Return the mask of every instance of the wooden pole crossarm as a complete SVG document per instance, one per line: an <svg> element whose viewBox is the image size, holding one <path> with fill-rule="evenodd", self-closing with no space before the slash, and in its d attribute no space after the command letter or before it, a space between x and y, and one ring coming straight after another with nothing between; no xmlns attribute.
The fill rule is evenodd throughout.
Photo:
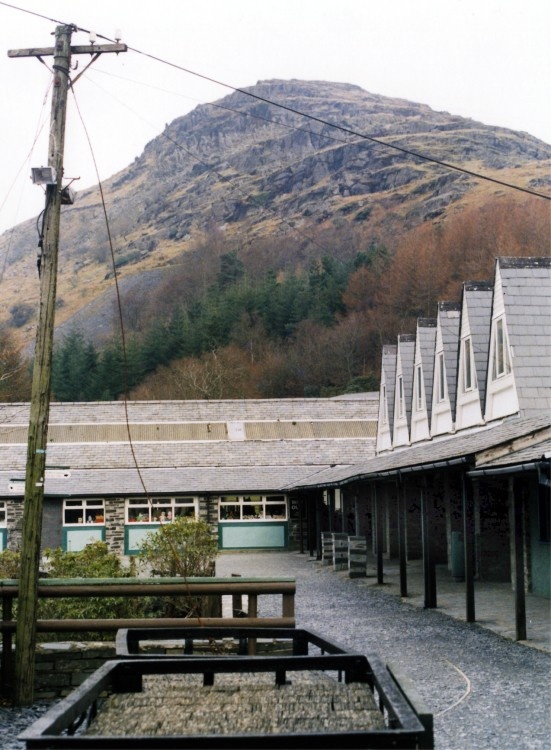
<svg viewBox="0 0 551 750"><path fill-rule="evenodd" d="M129 49L126 44L118 43L117 44L101 45L75 45L70 47L70 54L86 54L95 55L105 53L118 53L125 52ZM8 57L13 58L54 56L57 50L53 47L47 48L28 48L8 50Z"/></svg>

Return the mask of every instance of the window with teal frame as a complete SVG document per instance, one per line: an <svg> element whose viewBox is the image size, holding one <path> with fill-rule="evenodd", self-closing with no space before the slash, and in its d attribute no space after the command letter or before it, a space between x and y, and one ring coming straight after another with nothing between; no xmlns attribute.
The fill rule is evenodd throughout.
<svg viewBox="0 0 551 750"><path fill-rule="evenodd" d="M193 496L176 496L174 497L151 497L127 498L125 505L124 550L125 554L130 555L138 554L145 537L149 533L158 529L161 524L170 522L175 519L185 517L197 519L198 515L198 498Z"/></svg>
<svg viewBox="0 0 551 750"><path fill-rule="evenodd" d="M287 521L287 503L284 495L270 495L266 496L260 495L230 495L220 497L219 508L219 520L223 522L242 521Z"/></svg>

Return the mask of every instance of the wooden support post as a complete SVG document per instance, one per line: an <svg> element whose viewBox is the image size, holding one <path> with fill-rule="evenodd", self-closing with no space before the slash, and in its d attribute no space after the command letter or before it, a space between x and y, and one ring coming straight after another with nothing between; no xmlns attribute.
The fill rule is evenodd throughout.
<svg viewBox="0 0 551 750"><path fill-rule="evenodd" d="M248 618L257 618L258 614L258 599L257 594L249 594L248 599ZM249 638L248 643L247 652L250 657L256 654L257 646L257 638Z"/></svg>
<svg viewBox="0 0 551 750"><path fill-rule="evenodd" d="M373 514L374 514L376 567L377 573L377 583L381 586L384 582L383 557L383 513L382 504L378 496L376 484L371 485L372 506Z"/></svg>
<svg viewBox="0 0 551 750"><path fill-rule="evenodd" d="M315 501L315 529L316 551L316 559L321 561L322 557L322 510L323 498L317 498Z"/></svg>
<svg viewBox="0 0 551 750"><path fill-rule="evenodd" d="M407 580L407 556L406 533L406 511L405 488L404 482L399 476L396 483L397 489L398 536L399 552L400 593L401 597L408 597Z"/></svg>
<svg viewBox="0 0 551 750"><path fill-rule="evenodd" d="M329 488L326 492L328 508L328 532L335 532L335 503L334 490Z"/></svg>
<svg viewBox="0 0 551 750"><path fill-rule="evenodd" d="M516 640L526 640L527 636L526 609L524 574L524 511L523 492L519 481L511 477L508 484L509 497L513 510L513 535L515 601L515 618Z"/></svg>
<svg viewBox="0 0 551 750"><path fill-rule="evenodd" d="M282 616L286 617L295 618L295 594L282 594Z"/></svg>
<svg viewBox="0 0 551 750"><path fill-rule="evenodd" d="M232 594L232 617L238 617L243 616L243 609L242 594ZM232 573L231 577L241 578L241 574Z"/></svg>
<svg viewBox="0 0 551 750"><path fill-rule="evenodd" d="M423 476L420 494L422 533L423 567L424 579L424 608L437 608L435 565L430 530L431 509L432 501L428 496L428 491L426 477Z"/></svg>
<svg viewBox="0 0 551 750"><path fill-rule="evenodd" d="M474 512L474 498L472 485L472 481L465 472L462 477L462 499L463 525L465 568L466 613L466 621L471 623L475 621L475 602L474 579L474 559L475 537Z"/></svg>

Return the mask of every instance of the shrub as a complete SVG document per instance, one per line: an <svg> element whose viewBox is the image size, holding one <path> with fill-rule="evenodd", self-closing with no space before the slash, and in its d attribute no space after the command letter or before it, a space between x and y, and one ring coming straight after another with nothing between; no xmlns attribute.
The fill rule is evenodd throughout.
<svg viewBox="0 0 551 750"><path fill-rule="evenodd" d="M107 543L95 542L86 546L83 550L75 552L66 552L60 548L44 550L45 566L50 576L54 578L121 578L133 576L135 572L135 565L132 561L130 568L125 568L117 555L108 551ZM74 598L46 599L39 600L38 615L40 619L99 619L143 617L147 606L144 598L132 597L76 597ZM60 640L82 639L83 633L74 633L46 634L48 640ZM94 634L97 640L113 640L113 632Z"/></svg>
<svg viewBox="0 0 551 750"><path fill-rule="evenodd" d="M180 517L169 523L161 525L159 529L146 535L140 549L140 560L148 565L153 576L179 576L183 577L208 576L213 574L214 561L217 554L217 543L205 522L185 517Z"/></svg>
<svg viewBox="0 0 551 750"><path fill-rule="evenodd" d="M214 575L214 563L217 552L217 543L205 521L182 517L161 526L157 531L147 534L141 546L140 557L142 564L146 565L153 576L183 577L184 578ZM186 617L195 616L199 617L207 612L213 614L209 597L164 597L156 601L157 616L181 616Z"/></svg>
<svg viewBox="0 0 551 750"><path fill-rule="evenodd" d="M15 579L19 578L20 566L20 556L19 552L16 552L6 549L0 553L0 579Z"/></svg>
<svg viewBox="0 0 551 750"><path fill-rule="evenodd" d="M53 549L49 548L44 550L45 566L50 576L54 578L106 578L129 577L135 575L135 566L132 560L131 567L127 569L123 567L121 559L118 555L110 552L106 543L98 541L86 545L81 551L73 552L65 551L60 548Z"/></svg>

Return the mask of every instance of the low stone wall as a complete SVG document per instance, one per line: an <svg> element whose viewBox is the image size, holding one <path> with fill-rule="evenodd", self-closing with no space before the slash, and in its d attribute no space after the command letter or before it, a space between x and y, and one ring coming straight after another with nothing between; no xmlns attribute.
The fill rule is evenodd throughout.
<svg viewBox="0 0 551 750"><path fill-rule="evenodd" d="M57 700L66 696L70 693L109 659L116 658L115 642L56 642L37 644L35 666L35 700ZM153 642L141 644L140 654L168 654L172 656L183 656L184 648L181 642ZM276 655L290 654L289 647L285 642L271 641L256 644L257 653ZM231 638L226 642L219 642L208 647L215 649L217 653L237 653L236 644Z"/></svg>
<svg viewBox="0 0 551 750"><path fill-rule="evenodd" d="M79 685L108 659L115 657L115 642L59 642L38 644L36 649L35 700L55 700L66 696Z"/></svg>

